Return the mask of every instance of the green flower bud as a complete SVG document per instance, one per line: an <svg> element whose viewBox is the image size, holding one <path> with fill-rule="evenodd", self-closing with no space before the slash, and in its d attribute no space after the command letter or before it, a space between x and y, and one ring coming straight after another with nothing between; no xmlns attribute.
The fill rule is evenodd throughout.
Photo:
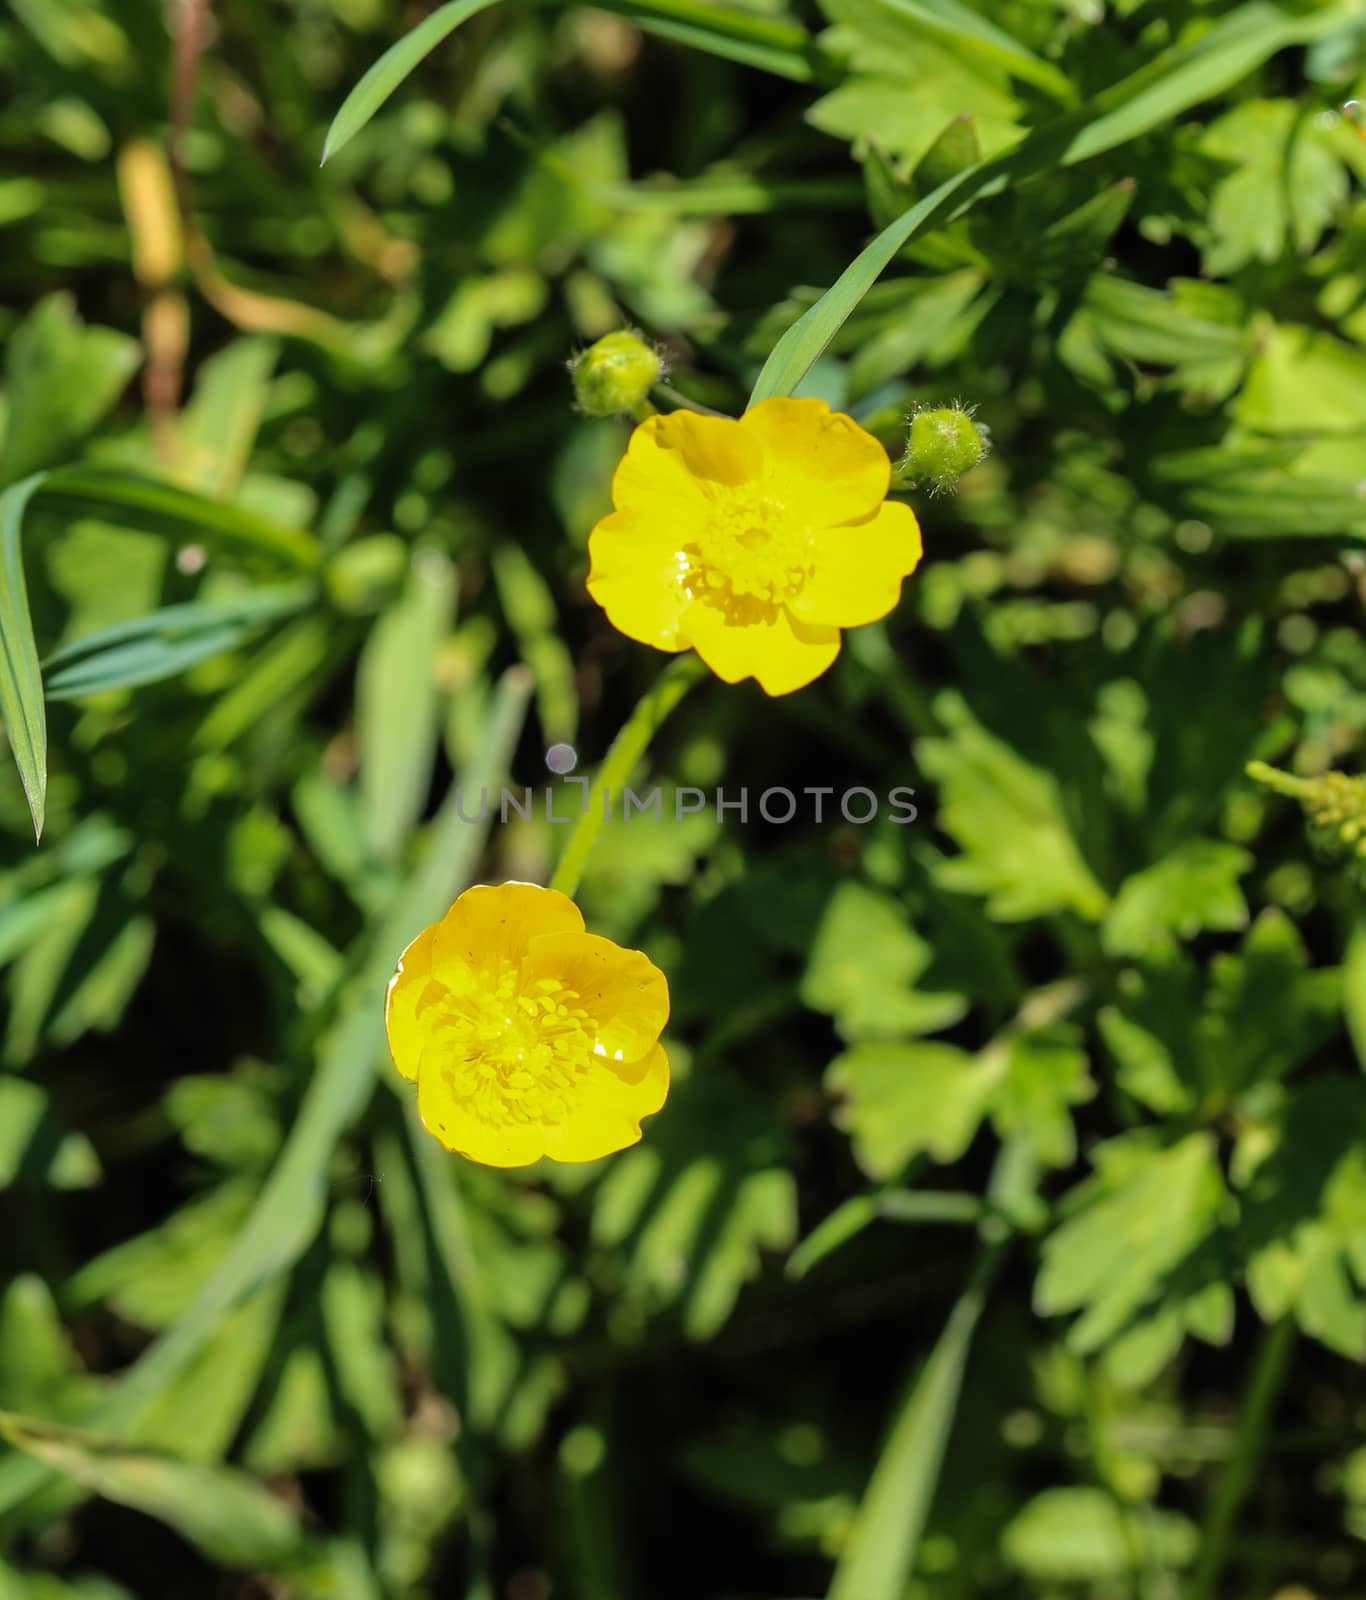
<svg viewBox="0 0 1366 1600"><path fill-rule="evenodd" d="M1354 862L1360 876L1366 883L1366 779L1332 771L1313 778L1296 777L1260 762L1251 762L1246 769L1248 775L1270 789L1298 800L1305 815L1309 840L1318 853L1331 860Z"/></svg>
<svg viewBox="0 0 1366 1600"><path fill-rule="evenodd" d="M962 475L980 463L989 451L984 431L975 424L969 410L959 407L918 410L912 417L906 453L899 467L899 476L914 486L926 486L934 493L952 491Z"/></svg>
<svg viewBox="0 0 1366 1600"><path fill-rule="evenodd" d="M602 337L570 363L578 406L587 416L598 417L634 414L647 403L649 391L662 374L663 365L659 354L638 335L628 330L622 330Z"/></svg>

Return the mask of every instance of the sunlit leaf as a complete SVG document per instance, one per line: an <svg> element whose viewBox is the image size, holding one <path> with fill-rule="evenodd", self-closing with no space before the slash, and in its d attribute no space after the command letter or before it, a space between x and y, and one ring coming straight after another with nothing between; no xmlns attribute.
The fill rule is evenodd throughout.
<svg viewBox="0 0 1366 1600"><path fill-rule="evenodd" d="M42 838L47 782L47 735L41 676L27 597L21 536L25 510L43 480L37 475L0 493L0 569L5 577L0 594L0 709L8 742L20 774L37 838Z"/></svg>

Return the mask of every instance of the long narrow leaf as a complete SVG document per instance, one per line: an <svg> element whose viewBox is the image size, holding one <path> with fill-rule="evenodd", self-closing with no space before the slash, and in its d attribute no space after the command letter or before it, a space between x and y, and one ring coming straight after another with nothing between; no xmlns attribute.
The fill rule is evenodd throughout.
<svg viewBox="0 0 1366 1600"><path fill-rule="evenodd" d="M790 395L904 244L925 228L951 217L990 185L996 163L983 163L954 175L883 230L850 264L827 292L783 334L766 360L749 397L752 406L769 397Z"/></svg>
<svg viewBox="0 0 1366 1600"><path fill-rule="evenodd" d="M467 19L494 4L497 0L449 0L387 50L374 62L347 96L328 130L321 159L324 164L366 126L395 90L429 53Z"/></svg>
<svg viewBox="0 0 1366 1600"><path fill-rule="evenodd" d="M801 56L759 43L736 39L693 24L636 14L624 6L603 7L631 18L644 30L672 43L698 50L795 82L810 82L816 74Z"/></svg>
<svg viewBox="0 0 1366 1600"><path fill-rule="evenodd" d="M1000 1146L987 1187L988 1214L980 1229L982 1242L973 1272L930 1355L906 1395L866 1491L850 1538L837 1567L827 1600L901 1600L910 1581L950 1435L972 1340L987 1298L1010 1244L1011 1229L1037 1205L1038 1162L1030 1143L1016 1137Z"/></svg>
<svg viewBox="0 0 1366 1600"><path fill-rule="evenodd" d="M22 560L21 531L25 510L44 479L39 473L0 493L0 711L35 826L35 839L40 839L44 820L47 776L47 737L41 673L28 602Z"/></svg>
<svg viewBox="0 0 1366 1600"><path fill-rule="evenodd" d="M191 601L168 606L76 639L43 659L45 670L88 658L118 644L154 637L172 641L190 638L205 629L236 622L265 621L300 610L315 592L312 585L300 582L249 591L228 601Z"/></svg>
<svg viewBox="0 0 1366 1600"><path fill-rule="evenodd" d="M176 641L148 638L115 646L90 659L79 661L49 677L45 695L49 701L63 701L110 690L139 687L162 681L187 671L201 662L234 649L250 636L249 625L233 623L201 630L189 638Z"/></svg>
<svg viewBox="0 0 1366 1600"><path fill-rule="evenodd" d="M321 550L311 534L279 525L230 504L150 478L97 466L79 465L53 470L42 482L40 500L44 509L90 517L139 531L163 534L186 542L198 540L242 557L261 557L309 572L321 564Z"/></svg>
<svg viewBox="0 0 1366 1600"><path fill-rule="evenodd" d="M810 82L834 78L834 73L815 42L799 25L703 0L597 0L600 7L632 20L640 28L657 36L795 82Z"/></svg>
<svg viewBox="0 0 1366 1600"><path fill-rule="evenodd" d="M371 843L378 858L389 861L398 859L424 809L431 783L439 733L440 697L437 684L436 656L452 625L456 589L452 564L435 550L423 550L414 558L404 592L374 625L362 651L357 676L356 722L361 794Z"/></svg>
<svg viewBox="0 0 1366 1600"><path fill-rule="evenodd" d="M314 690L338 656L336 620L317 613L294 618L251 655L234 683L214 702L190 738L195 749L224 749L257 727L263 718Z"/></svg>
<svg viewBox="0 0 1366 1600"><path fill-rule="evenodd" d="M303 582L254 591L230 601L190 603L166 607L79 639L44 660L47 699L52 700L161 681L240 644L261 624L302 610L317 592L311 584Z"/></svg>
<svg viewBox="0 0 1366 1600"><path fill-rule="evenodd" d="M790 22L700 0L598 0L601 8L629 18L643 28L679 42L796 81L810 81L822 75L823 58L804 28ZM324 164L360 132L422 60L466 20L491 6L497 0L449 0L376 60L346 97L325 137L322 160Z"/></svg>
<svg viewBox="0 0 1366 1600"><path fill-rule="evenodd" d="M952 1426L972 1339L1005 1245L997 1241L984 1247L972 1280L956 1304L937 1343L903 1401L862 1503L851 1535L837 1568L827 1600L902 1600L912 1571Z"/></svg>
<svg viewBox="0 0 1366 1600"><path fill-rule="evenodd" d="M633 18L642 26L668 22L695 27L710 33L790 52L800 52L810 48L810 37L801 25L785 18L766 16L710 0L607 0L602 8Z"/></svg>

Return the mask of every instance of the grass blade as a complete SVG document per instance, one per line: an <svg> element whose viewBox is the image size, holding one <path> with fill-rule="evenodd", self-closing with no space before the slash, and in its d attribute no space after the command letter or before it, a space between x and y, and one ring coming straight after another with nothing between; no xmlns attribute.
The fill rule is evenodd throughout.
<svg viewBox="0 0 1366 1600"><path fill-rule="evenodd" d="M245 661L238 679L213 703L190 738L195 749L224 749L258 727L263 719L283 706L298 706L315 688L337 658L338 633L334 620L321 612L294 618Z"/></svg>
<svg viewBox="0 0 1366 1600"><path fill-rule="evenodd" d="M304 609L317 592L311 583L297 583L260 590L226 602L196 602L169 606L78 639L44 661L47 700L58 700L119 688L127 688L164 680L241 643L259 625Z"/></svg>
<svg viewBox="0 0 1366 1600"><path fill-rule="evenodd" d="M328 130L321 159L324 164L366 126L395 90L429 53L467 19L494 4L497 0L449 0L392 46L374 62L347 96Z"/></svg>
<svg viewBox="0 0 1366 1600"><path fill-rule="evenodd" d="M561 742L573 743L576 735L578 703L575 685L575 663L558 630L555 599L548 585L520 545L501 542L491 551L491 563L500 603L505 616L515 636L522 659L535 677L538 714L547 744Z"/></svg>
<svg viewBox="0 0 1366 1600"><path fill-rule="evenodd" d="M811 81L822 75L820 52L805 29L796 24L698 0L607 0L601 8L623 16L658 35L796 81ZM322 157L323 165L362 130L421 61L467 19L495 4L497 0L450 0L397 42L370 67L344 100L326 135Z"/></svg>
<svg viewBox="0 0 1366 1600"><path fill-rule="evenodd" d="M316 592L311 584L297 583L256 590L227 601L195 601L167 606L79 638L43 659L44 668L63 666L99 653L114 645L153 637L174 641L191 638L203 630L233 622L267 621L303 608Z"/></svg>
<svg viewBox="0 0 1366 1600"><path fill-rule="evenodd" d="M1037 1202L1038 1165L1030 1145L1015 1138L1000 1146L987 1187L988 1214L979 1229L982 1242L968 1285L956 1303L937 1342L904 1399L857 1514L852 1534L838 1564L827 1600L902 1600L912 1573L952 1426L972 1339L988 1295L1012 1239L1012 1228ZM914 1199L910 1209L922 1210L925 1199L932 1199L937 1209L957 1196L936 1195Z"/></svg>
<svg viewBox="0 0 1366 1600"><path fill-rule="evenodd" d="M837 1567L827 1600L902 1600L911 1574L951 1430L971 1342L1005 1245L1001 1240L984 1246L970 1284L957 1302L936 1345L904 1399L860 1507L851 1537Z"/></svg>
<svg viewBox="0 0 1366 1600"><path fill-rule="evenodd" d="M1193 1600L1211 1600L1221 1591L1221 1580L1244 1500L1255 1482L1267 1443L1267 1436L1288 1370L1296 1338L1295 1322L1288 1314L1264 1330L1239 1416L1233 1448L1217 1486L1214 1499L1206 1515L1201 1559L1189 1591Z"/></svg>
<svg viewBox="0 0 1366 1600"><path fill-rule="evenodd" d="M705 0L607 0L600 7L633 21L637 26L660 37L796 82L833 81L837 76L816 43L802 26L782 18L768 17Z"/></svg>
<svg viewBox="0 0 1366 1600"><path fill-rule="evenodd" d="M173 641L151 637L114 646L91 659L79 661L51 676L46 687L48 700L63 701L112 690L146 686L180 674L203 661L236 648L251 632L244 624L226 624L216 628L206 628L185 639Z"/></svg>
<svg viewBox="0 0 1366 1600"><path fill-rule="evenodd" d="M362 799L374 854L386 861L398 860L428 800L439 736L440 697L437 680L437 653L452 627L456 592L455 571L443 555L431 549L416 553L404 591L374 625L362 651L357 677L356 723Z"/></svg>
<svg viewBox="0 0 1366 1600"><path fill-rule="evenodd" d="M795 82L811 82L818 74L803 57L762 44L749 42L691 24L651 16L623 5L605 7L636 22L642 30L673 43L701 51Z"/></svg>
<svg viewBox="0 0 1366 1600"><path fill-rule="evenodd" d="M314 537L298 529L280 526L232 505L154 479L96 466L79 465L54 470L42 482L40 499L43 509L94 518L143 532L158 533L185 541L199 540L236 555L266 558L307 572L320 566L321 552Z"/></svg>
<svg viewBox="0 0 1366 1600"><path fill-rule="evenodd" d="M924 229L951 217L986 188L994 175L995 163L981 163L950 178L888 226L853 260L827 292L783 334L766 360L749 398L750 407L769 397L790 395L904 244Z"/></svg>
<svg viewBox="0 0 1366 1600"><path fill-rule="evenodd" d="M0 621L0 713L21 779L35 829L35 841L40 841L44 819L47 778L47 737L41 673L28 602L22 562L21 532L24 515L30 501L44 481L39 473L0 493Z"/></svg>

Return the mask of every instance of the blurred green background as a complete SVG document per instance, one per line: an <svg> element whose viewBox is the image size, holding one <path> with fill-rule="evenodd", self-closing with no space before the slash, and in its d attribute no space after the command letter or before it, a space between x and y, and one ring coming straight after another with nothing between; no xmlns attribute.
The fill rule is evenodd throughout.
<svg viewBox="0 0 1366 1600"><path fill-rule="evenodd" d="M1358 768L1366 726L1366 133L1366 7L1187 0L833 0L727 11L698 0L621 0L608 11L505 3L471 16L322 168L327 126L364 71L426 13L396 0L12 0L0 29L0 542L6 682L23 677L22 569L47 701L47 816L39 848L13 762L0 779L0 1186L0 1598L22 1600L291 1596L495 1600L1176 1600L1366 1596L1366 950L1359 865L1366 796L1349 782L1327 815L1321 774ZM905 241L802 382L900 449L913 405L971 402L994 447L954 496L913 495L928 553L891 619L854 633L820 682L781 701L707 680L662 730L636 785L915 788L916 823L637 821L604 829L579 895L591 928L648 951L671 978L674 1092L637 1147L595 1165L494 1173L445 1154L420 1128L382 1046L381 990L400 948L469 881L546 880L566 831L535 820L462 824L453 786L547 783L546 747L571 742L590 772L664 659L617 636L585 595L586 545L630 425L577 415L565 363L596 336L631 324L667 350L672 392L736 415L774 344L881 228L972 162L1022 150L1002 183L971 186ZM14 755L36 771L42 741L7 700ZM1302 781L1256 786L1253 759Z"/></svg>

